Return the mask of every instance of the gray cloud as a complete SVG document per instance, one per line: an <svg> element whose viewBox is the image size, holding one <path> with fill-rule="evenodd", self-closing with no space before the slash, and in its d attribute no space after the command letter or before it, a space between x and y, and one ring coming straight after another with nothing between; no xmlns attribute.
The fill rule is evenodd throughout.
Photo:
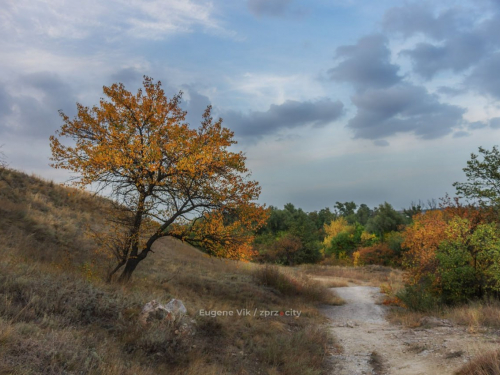
<svg viewBox="0 0 500 375"><path fill-rule="evenodd" d="M309 101L301 102L292 100L288 100L280 105L271 104L270 109L264 112L258 111L253 111L247 114L230 110L222 115L225 121L225 126L231 127L235 132L236 136L245 137L260 137L267 134L275 133L280 130L297 128L309 125L316 127L324 126L338 119L342 116L344 107L340 101L333 101L329 99L324 99L313 102Z"/></svg>
<svg viewBox="0 0 500 375"><path fill-rule="evenodd" d="M467 92L467 90L463 88L457 88L444 86L440 86L437 90L438 93L452 97L457 96L463 94Z"/></svg>
<svg viewBox="0 0 500 375"><path fill-rule="evenodd" d="M462 72L474 66L499 46L500 42L498 36L500 32L500 14L496 8L482 7L481 13L458 7L447 10L435 16L428 4L408 4L403 6L392 8L386 12L383 22L384 29L389 32L399 33L406 37L419 33L433 40L418 43L414 48L402 51L402 54L409 56L412 60L415 72L426 79L430 79L437 73L441 71L450 70L456 73Z"/></svg>
<svg viewBox="0 0 500 375"><path fill-rule="evenodd" d="M248 0L247 5L250 12L257 16L279 16L284 15L287 11L292 1L293 0Z"/></svg>
<svg viewBox="0 0 500 375"><path fill-rule="evenodd" d="M490 127L494 129L500 129L500 117L496 117L491 119L490 118L489 123Z"/></svg>
<svg viewBox="0 0 500 375"><path fill-rule="evenodd" d="M137 87L141 86L143 75L137 69L132 67L123 68L112 74L110 78L113 83L118 83L118 82L122 83L126 86L137 86Z"/></svg>
<svg viewBox="0 0 500 375"><path fill-rule="evenodd" d="M475 64L485 55L487 48L486 44L481 36L469 33L460 35L455 37L444 44L439 46L429 43L418 43L414 49L401 51L402 54L410 56L413 62L415 72L427 79L431 79L438 71L449 69L456 73L463 71Z"/></svg>
<svg viewBox="0 0 500 375"><path fill-rule="evenodd" d="M457 11L452 9L444 12L438 15L433 15L432 8L429 3L413 3L389 9L384 15L382 24L385 31L399 33L406 37L419 33L423 34L437 40L441 40L452 35L459 22L459 15Z"/></svg>
<svg viewBox="0 0 500 375"><path fill-rule="evenodd" d="M476 130L486 128L488 125L484 122L480 121L476 121L476 122L469 123L467 127L468 127L469 130Z"/></svg>
<svg viewBox="0 0 500 375"><path fill-rule="evenodd" d="M500 64L500 52L497 52L479 64L474 68L469 77L466 78L465 83L470 87L480 93L489 95L497 99L500 99L500 76L498 71Z"/></svg>
<svg viewBox="0 0 500 375"><path fill-rule="evenodd" d="M58 75L48 72L38 72L19 77L16 81L22 89L27 91L20 95L15 95L5 90L0 90L0 96L7 98L7 110L5 110L5 104L0 106L0 116L2 116L2 123L0 128L0 132L21 135L25 137L38 138L47 137L55 132L60 126L62 122L58 114L58 110L63 110L68 116L73 116L76 108L76 96L72 87L64 82Z"/></svg>
<svg viewBox="0 0 500 375"><path fill-rule="evenodd" d="M189 85L184 85L183 88L187 93L190 99L183 103L183 107L187 112L186 121L193 127L197 127L200 123L202 119L203 114L208 105L212 105L210 99L206 96L199 93L193 86Z"/></svg>
<svg viewBox="0 0 500 375"><path fill-rule="evenodd" d="M367 88L379 88L388 87L400 82L402 78L398 74L399 66L389 63L390 57L390 51L387 45L387 37L378 34L364 37L360 39L356 45L347 45L337 48L336 54L336 58L342 60L337 66L329 70L328 73L331 79L338 82L347 82L351 83L359 90Z"/></svg>
<svg viewBox="0 0 500 375"><path fill-rule="evenodd" d="M454 139L455 138L460 138L467 137L471 135L469 132L465 131L458 131L453 134Z"/></svg>
<svg viewBox="0 0 500 375"><path fill-rule="evenodd" d="M0 86L0 121L6 116L10 115L12 113L12 109L13 101L11 96L3 86ZM2 123L0 123L0 128L2 125Z"/></svg>
<svg viewBox="0 0 500 375"><path fill-rule="evenodd" d="M378 139L373 142L376 146L385 147L389 146L390 145L388 141L386 140Z"/></svg>
<svg viewBox="0 0 500 375"><path fill-rule="evenodd" d="M352 101L358 110L356 116L349 121L347 126L355 132L355 138L380 139L403 132L412 132L422 139L433 139L449 134L454 127L462 123L462 116L466 110L460 107L439 102L437 96L429 94L425 88L403 83L392 87L383 89L371 89L353 96Z"/></svg>

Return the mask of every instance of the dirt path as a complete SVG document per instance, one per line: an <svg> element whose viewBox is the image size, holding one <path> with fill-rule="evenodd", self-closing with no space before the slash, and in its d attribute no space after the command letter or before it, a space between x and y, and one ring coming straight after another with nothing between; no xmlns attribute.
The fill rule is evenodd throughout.
<svg viewBox="0 0 500 375"><path fill-rule="evenodd" d="M332 354L333 366L332 374L349 375L363 374L426 375L444 375L451 374L477 352L498 345L498 338L467 334L464 327L453 327L444 322L442 326L412 329L406 329L389 323L385 320L386 306L375 304L380 298L379 288L366 286L350 286L352 287L332 288L342 298L346 301L345 305L324 307L321 312L332 320L331 330L342 348L340 352Z"/></svg>

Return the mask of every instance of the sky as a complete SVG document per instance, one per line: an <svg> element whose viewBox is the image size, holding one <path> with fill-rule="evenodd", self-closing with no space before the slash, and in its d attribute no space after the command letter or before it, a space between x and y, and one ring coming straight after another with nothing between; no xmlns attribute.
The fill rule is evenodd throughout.
<svg viewBox="0 0 500 375"><path fill-rule="evenodd" d="M183 92L183 108L188 111L187 121L196 128L207 105L213 105L215 116L223 118L223 125L235 131L236 149L244 152L253 178L263 187L259 202L279 207L289 202L308 211L334 206L335 202L355 201L373 207L387 200L398 210L409 206L412 201L435 199L454 193L453 181L465 182L464 166L479 146L489 148L500 143L500 0L442 0L438 2L387 0L209 0L1 0L0 5L0 145L11 167L60 182L67 181L68 172L51 169L49 139L62 124L58 111L74 117L77 102L87 106L98 104L104 86L121 81L133 93L141 86L144 74L161 81L168 96Z"/></svg>

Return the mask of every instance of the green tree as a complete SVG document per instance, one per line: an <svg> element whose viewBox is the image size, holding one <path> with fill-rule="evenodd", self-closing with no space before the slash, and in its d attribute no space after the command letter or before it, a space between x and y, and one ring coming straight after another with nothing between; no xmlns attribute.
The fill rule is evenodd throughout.
<svg viewBox="0 0 500 375"><path fill-rule="evenodd" d="M358 222L362 225L365 226L370 218L373 214L373 210L370 209L367 205L363 203L359 207L355 214L357 222Z"/></svg>
<svg viewBox="0 0 500 375"><path fill-rule="evenodd" d="M354 202L346 202L342 203L337 201L335 204L334 208L338 215L341 216L346 217L354 214L357 206Z"/></svg>
<svg viewBox="0 0 500 375"><path fill-rule="evenodd" d="M467 167L463 169L467 178L467 182L455 182L453 185L456 189L458 195L467 199L478 202L484 205L490 205L498 207L500 204L500 153L498 146L494 146L491 151L479 146L479 155L472 153L471 158L467 163Z"/></svg>
<svg viewBox="0 0 500 375"><path fill-rule="evenodd" d="M468 219L456 217L450 221L447 233L449 239L444 241L439 245L436 257L438 261L438 267L437 271L442 301L446 303L462 303L472 298L481 298L489 294L500 292L500 237L496 225L491 223L480 224L474 227Z"/></svg>
<svg viewBox="0 0 500 375"><path fill-rule="evenodd" d="M403 215L397 212L389 203L385 202L379 205L375 210L374 216L369 219L366 225L366 230L371 233L375 234L383 240L386 233L399 230L402 225L406 224L406 221Z"/></svg>

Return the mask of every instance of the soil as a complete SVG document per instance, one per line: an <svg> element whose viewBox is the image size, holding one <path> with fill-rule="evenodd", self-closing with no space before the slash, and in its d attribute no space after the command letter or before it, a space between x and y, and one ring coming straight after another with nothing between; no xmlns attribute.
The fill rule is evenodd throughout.
<svg viewBox="0 0 500 375"><path fill-rule="evenodd" d="M452 374L472 357L478 353L497 348L500 343L498 332L469 333L466 326L453 326L450 322L429 317L422 327L411 329L389 323L385 318L388 307L378 304L382 297L378 287L362 286L332 288L346 303L341 306L324 306L320 311L331 320L330 328L341 348L333 349L330 358L332 366L331 374L350 375L364 374L425 375L441 375Z"/></svg>

